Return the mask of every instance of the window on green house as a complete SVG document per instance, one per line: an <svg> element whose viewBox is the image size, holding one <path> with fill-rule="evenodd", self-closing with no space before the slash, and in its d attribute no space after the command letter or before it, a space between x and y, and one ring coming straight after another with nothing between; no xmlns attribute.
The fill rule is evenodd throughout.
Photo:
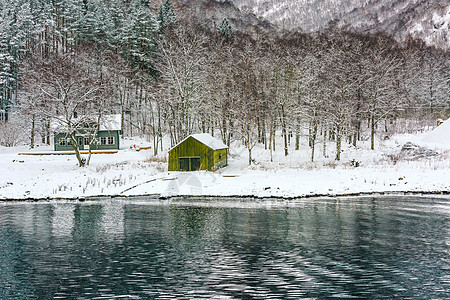
<svg viewBox="0 0 450 300"><path fill-rule="evenodd" d="M84 145L83 144L83 138L82 137L78 137L78 146Z"/></svg>
<svg viewBox="0 0 450 300"><path fill-rule="evenodd" d="M107 144L107 140L106 137L101 137L100 140L100 144L102 145L106 145Z"/></svg>
<svg viewBox="0 0 450 300"><path fill-rule="evenodd" d="M114 145L114 137L110 136L108 138L108 145Z"/></svg>
<svg viewBox="0 0 450 300"><path fill-rule="evenodd" d="M59 145L62 146L66 146L66 138L60 138Z"/></svg>

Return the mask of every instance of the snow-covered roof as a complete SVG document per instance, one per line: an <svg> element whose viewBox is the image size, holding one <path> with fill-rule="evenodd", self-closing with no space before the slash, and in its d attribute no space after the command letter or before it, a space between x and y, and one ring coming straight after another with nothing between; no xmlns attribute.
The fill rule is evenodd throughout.
<svg viewBox="0 0 450 300"><path fill-rule="evenodd" d="M169 150L169 151L173 149L185 141L189 138L192 137L203 144L214 150L216 150L225 149L229 147L219 140L215 138L209 134L205 133L202 133L198 134L193 134L187 137Z"/></svg>
<svg viewBox="0 0 450 300"><path fill-rule="evenodd" d="M113 115L108 115L104 116L101 120L101 124L100 125L99 130L121 130L122 121L121 116L121 114L115 114Z"/></svg>
<svg viewBox="0 0 450 300"><path fill-rule="evenodd" d="M228 148L223 142L206 133L203 133L199 134L192 134L191 136L200 142L213 149L214 150L216 150Z"/></svg>
<svg viewBox="0 0 450 300"><path fill-rule="evenodd" d="M110 131L121 130L121 115L119 114L114 114L112 115L104 115L100 120L99 132L100 131L104 131L108 130ZM61 118L56 118L52 120L51 126L52 130L56 132L63 132L67 131L67 124L63 121L61 121L65 119ZM77 122L77 119L86 122L87 118L88 117L79 116L78 118L74 118L72 122Z"/></svg>

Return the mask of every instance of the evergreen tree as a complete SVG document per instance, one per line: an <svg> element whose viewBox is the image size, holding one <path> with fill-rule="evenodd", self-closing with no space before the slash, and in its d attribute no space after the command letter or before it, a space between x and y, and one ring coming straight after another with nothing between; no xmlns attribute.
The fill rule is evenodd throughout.
<svg viewBox="0 0 450 300"><path fill-rule="evenodd" d="M160 7L158 17L158 21L160 28L160 32L162 32L171 24L176 23L176 16L174 10L174 8L170 0L166 0L165 2L160 5Z"/></svg>
<svg viewBox="0 0 450 300"><path fill-rule="evenodd" d="M4 1L0 3L0 120L7 121L12 104L17 93L18 66L21 57L25 51L28 41L32 36L33 24L31 16L29 3L22 1L14 2Z"/></svg>
<svg viewBox="0 0 450 300"><path fill-rule="evenodd" d="M15 63L14 59L11 55L8 50L8 39L5 32L0 32L0 121L8 121L8 114L10 110L12 99L12 91L14 84L13 68L12 67Z"/></svg>
<svg viewBox="0 0 450 300"><path fill-rule="evenodd" d="M224 18L221 23L220 28L219 26L219 31L222 36L227 39L231 39L234 37L234 33L232 28L227 18Z"/></svg>
<svg viewBox="0 0 450 300"><path fill-rule="evenodd" d="M153 61L156 50L156 42L155 38L159 28L157 20L148 7L142 5L140 0L133 0L130 4L128 13L120 34L121 54L138 70L146 72L152 75L156 75L156 71L153 65Z"/></svg>
<svg viewBox="0 0 450 300"><path fill-rule="evenodd" d="M115 25L112 18L112 11L106 6L102 2L83 0L82 15L78 21L79 25L79 37L82 41L93 42L98 45L101 45L105 47L113 47L116 41L114 37L116 36L115 29ZM117 7L116 3L113 2L110 6Z"/></svg>

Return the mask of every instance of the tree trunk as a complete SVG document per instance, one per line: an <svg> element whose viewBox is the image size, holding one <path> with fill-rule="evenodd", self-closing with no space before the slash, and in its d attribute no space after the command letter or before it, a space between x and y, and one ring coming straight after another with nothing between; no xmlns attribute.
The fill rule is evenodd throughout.
<svg viewBox="0 0 450 300"><path fill-rule="evenodd" d="M284 141L284 152L285 156L288 156L288 142L287 137L286 130L284 127L283 131Z"/></svg>
<svg viewBox="0 0 450 300"><path fill-rule="evenodd" d="M340 160L341 150L341 146L342 134L341 129L339 124L338 127L336 129L336 136L335 134L336 142L336 160L338 161Z"/></svg>
<svg viewBox="0 0 450 300"><path fill-rule="evenodd" d="M340 160L341 146L341 137L338 133L336 136L336 160L338 161Z"/></svg>
<svg viewBox="0 0 450 300"><path fill-rule="evenodd" d="M163 152L163 142L162 144L163 135L161 125L161 108L159 104L159 102L157 106L158 112L158 135L161 148L161 152ZM157 154L157 150L156 149L156 153L155 156Z"/></svg>
<svg viewBox="0 0 450 300"><path fill-rule="evenodd" d="M272 120L272 137L273 141L272 143L273 151L276 151L276 129L275 122L276 121Z"/></svg>
<svg viewBox="0 0 450 300"><path fill-rule="evenodd" d="M46 124L46 144L49 145L50 145L50 120L48 120Z"/></svg>
<svg viewBox="0 0 450 300"><path fill-rule="evenodd" d="M264 147L266 151L267 149L267 140L266 129L266 125L265 121L262 121L262 142L264 143Z"/></svg>
<svg viewBox="0 0 450 300"><path fill-rule="evenodd" d="M376 126L375 122L375 118L373 114L371 117L371 150L374 150L375 133L375 124Z"/></svg>
<svg viewBox="0 0 450 300"><path fill-rule="evenodd" d="M157 155L158 153L158 136L155 134L153 137L153 151L154 155Z"/></svg>
<svg viewBox="0 0 450 300"><path fill-rule="evenodd" d="M32 119L31 122L31 137L30 144L31 148L34 148L35 146L35 115L33 114L31 118Z"/></svg>
<svg viewBox="0 0 450 300"><path fill-rule="evenodd" d="M73 148L74 148L75 154L78 161L80 167L83 167L82 158L79 150L79 146L75 138L75 137L74 133L71 133L70 136Z"/></svg>
<svg viewBox="0 0 450 300"><path fill-rule="evenodd" d="M273 149L272 145L273 137L273 123L274 122L270 121L269 136L269 143L270 157L270 161L273 162Z"/></svg>
<svg viewBox="0 0 450 300"><path fill-rule="evenodd" d="M315 119L312 127L311 142L311 162L314 162L315 147L317 135L318 123L317 119L316 121Z"/></svg>
<svg viewBox="0 0 450 300"><path fill-rule="evenodd" d="M89 165L90 163L91 158L92 154L92 143L90 143L89 146L88 157L86 163L86 165Z"/></svg>
<svg viewBox="0 0 450 300"><path fill-rule="evenodd" d="M300 118L297 118L296 132L295 143L295 150L299 150L300 144Z"/></svg>

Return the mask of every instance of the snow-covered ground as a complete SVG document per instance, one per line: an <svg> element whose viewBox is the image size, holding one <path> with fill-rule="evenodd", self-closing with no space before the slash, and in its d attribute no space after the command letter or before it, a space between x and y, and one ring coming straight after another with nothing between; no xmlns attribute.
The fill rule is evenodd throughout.
<svg viewBox="0 0 450 300"><path fill-rule="evenodd" d="M256 146L252 153L256 164L248 167L248 151L237 142L230 149L228 166L216 172L199 171L195 172L167 172L166 152L157 158L152 156L153 150L134 151L130 149L130 143L144 144L140 139L125 139L118 154L94 154L90 166L79 168L74 155L46 155L42 156L18 155L19 152L41 151L52 151L52 147L46 146L31 150L26 147L0 148L0 199L55 198L69 198L116 195L128 196L135 195L160 195L164 196L191 195L231 196L229 195L296 197L316 195L342 195L355 193L421 191L425 192L450 191L450 119L433 131L410 135L397 135L386 141L378 141L375 152L369 149L368 141L355 148L347 145L342 154L340 163L334 160L334 145L330 142L326 148L328 159L323 156L323 144L317 144L315 163L310 162L310 149L302 143L300 151L293 150L293 144L289 155L285 157L280 140L271 163L269 150Z"/></svg>

